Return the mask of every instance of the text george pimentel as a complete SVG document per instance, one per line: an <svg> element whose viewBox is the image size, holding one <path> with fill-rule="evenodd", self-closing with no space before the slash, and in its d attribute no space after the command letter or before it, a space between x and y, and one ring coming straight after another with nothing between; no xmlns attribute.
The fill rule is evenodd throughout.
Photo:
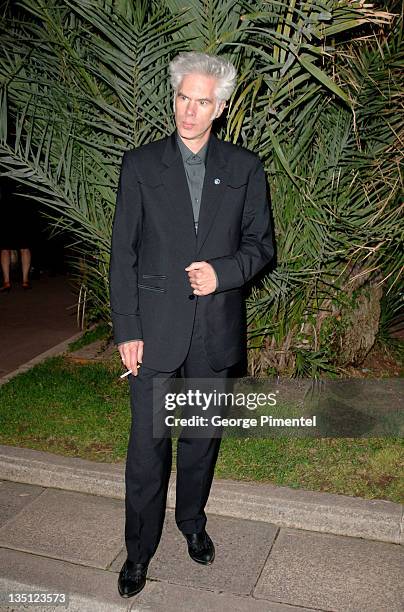
<svg viewBox="0 0 404 612"><path fill-rule="evenodd" d="M169 415L165 417L165 424L169 427L206 427L210 426L221 427L239 427L246 428L262 426L275 427L316 427L316 415L309 417L297 417L285 418L273 417L270 415L261 415L259 419L255 418L224 418L219 415L215 415L210 418L201 416L194 415L188 418L175 417L174 415Z"/></svg>

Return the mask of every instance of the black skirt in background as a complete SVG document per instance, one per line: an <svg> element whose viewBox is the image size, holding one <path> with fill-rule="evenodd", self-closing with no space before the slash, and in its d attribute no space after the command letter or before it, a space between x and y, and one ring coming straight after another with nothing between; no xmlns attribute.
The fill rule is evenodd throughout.
<svg viewBox="0 0 404 612"><path fill-rule="evenodd" d="M35 202L29 199L21 197L17 194L9 194L0 201L0 249L20 249L27 248L31 249L35 241Z"/></svg>

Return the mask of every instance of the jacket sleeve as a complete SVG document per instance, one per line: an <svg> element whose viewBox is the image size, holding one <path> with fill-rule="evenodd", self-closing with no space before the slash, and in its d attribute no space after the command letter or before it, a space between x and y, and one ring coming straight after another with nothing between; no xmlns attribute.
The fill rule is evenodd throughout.
<svg viewBox="0 0 404 612"><path fill-rule="evenodd" d="M269 208L267 196L267 190L265 173L261 162L259 159L251 172L247 186L246 199L243 211L240 246L234 255L223 256L207 260L215 270L218 280L218 288L214 291L217 293L242 286L251 279L272 259L274 252Z"/></svg>
<svg viewBox="0 0 404 612"><path fill-rule="evenodd" d="M141 237L142 219L142 206L140 189L129 153L125 152L122 161L120 173L112 231L111 252L109 272L110 300L114 339L115 344L137 339L142 339L142 333L138 299L138 249Z"/></svg>

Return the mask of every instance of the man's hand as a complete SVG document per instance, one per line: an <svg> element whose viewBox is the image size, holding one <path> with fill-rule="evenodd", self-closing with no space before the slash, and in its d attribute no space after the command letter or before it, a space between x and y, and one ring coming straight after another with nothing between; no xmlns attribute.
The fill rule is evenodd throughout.
<svg viewBox="0 0 404 612"><path fill-rule="evenodd" d="M132 370L132 374L137 377L138 371L138 363L142 363L144 342L141 340L135 340L123 343L118 346L122 361L128 370Z"/></svg>
<svg viewBox="0 0 404 612"><path fill-rule="evenodd" d="M216 274L212 265L205 261L200 261L198 262L193 262L185 269L188 273L189 280L192 288L194 289L193 293L198 296L204 296L214 292L217 286Z"/></svg>

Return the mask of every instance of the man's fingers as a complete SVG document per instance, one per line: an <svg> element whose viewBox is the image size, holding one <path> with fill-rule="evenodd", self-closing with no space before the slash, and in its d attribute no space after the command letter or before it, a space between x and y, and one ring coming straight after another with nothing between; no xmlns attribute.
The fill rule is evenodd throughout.
<svg viewBox="0 0 404 612"><path fill-rule="evenodd" d="M143 343L138 342L136 347L135 347L131 353L130 362L130 369L132 370L132 374L136 376L137 376L138 372L138 363L142 360L143 350Z"/></svg>
<svg viewBox="0 0 404 612"><path fill-rule="evenodd" d="M201 282L206 279L208 275L205 273L198 271L198 272L191 274L189 274L189 280L192 281L197 281Z"/></svg>
<svg viewBox="0 0 404 612"><path fill-rule="evenodd" d="M123 360L123 362L125 366L127 369L131 369L131 364L132 358L131 353L129 350L125 350L127 351L124 351Z"/></svg>
<svg viewBox="0 0 404 612"><path fill-rule="evenodd" d="M132 374L136 376L138 372L138 362L141 362L143 358L143 341L131 341L120 346L119 351L121 355L121 358L125 366L128 370L132 370Z"/></svg>
<svg viewBox="0 0 404 612"><path fill-rule="evenodd" d="M215 291L216 285L216 276L213 280L214 271L211 265L205 261L193 262L185 269L188 273L188 279L193 290L194 295L199 296L207 295Z"/></svg>
<svg viewBox="0 0 404 612"><path fill-rule="evenodd" d="M203 283L197 282L199 283L191 283L191 287L194 289L201 290L205 287L205 284Z"/></svg>
<svg viewBox="0 0 404 612"><path fill-rule="evenodd" d="M127 367L128 357L126 354L125 350L123 348L119 347L119 350L121 358L123 364Z"/></svg>
<svg viewBox="0 0 404 612"><path fill-rule="evenodd" d="M198 262L193 262L188 266L184 269L187 271L197 270L202 268L208 263L204 261L196 261Z"/></svg>

